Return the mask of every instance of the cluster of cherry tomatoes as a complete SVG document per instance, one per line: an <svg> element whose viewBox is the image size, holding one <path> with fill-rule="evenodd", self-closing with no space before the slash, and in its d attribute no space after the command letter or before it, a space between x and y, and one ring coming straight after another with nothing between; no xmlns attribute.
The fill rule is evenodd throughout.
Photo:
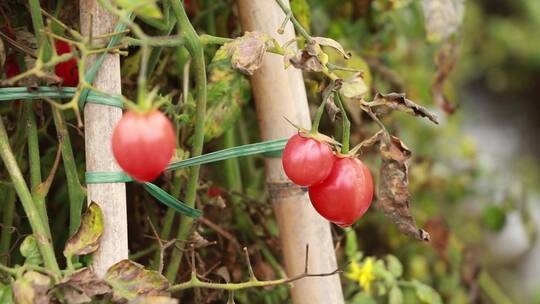
<svg viewBox="0 0 540 304"><path fill-rule="evenodd" d="M317 136L312 136L300 132L290 138L283 152L282 161L284 170L290 180L301 186L308 187L311 203L318 213L329 221L346 228L351 225L365 213L371 204L373 197L373 179L367 166L360 160L353 155L343 155L334 152L330 145L316 139Z"/></svg>

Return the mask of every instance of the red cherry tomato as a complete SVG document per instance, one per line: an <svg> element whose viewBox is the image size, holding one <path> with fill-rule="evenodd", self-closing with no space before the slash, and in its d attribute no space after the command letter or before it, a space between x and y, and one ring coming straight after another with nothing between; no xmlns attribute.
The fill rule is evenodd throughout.
<svg viewBox="0 0 540 304"><path fill-rule="evenodd" d="M63 79L62 86L76 87L78 85L79 81L77 62L78 61L74 58L60 63L55 66L55 74L59 77ZM58 55L66 54L71 52L71 47L66 41L56 40L54 44Z"/></svg>
<svg viewBox="0 0 540 304"><path fill-rule="evenodd" d="M210 188L209 186L207 193L209 197L214 198L220 196L222 196L224 193L223 189L219 187L215 186L211 186Z"/></svg>
<svg viewBox="0 0 540 304"><path fill-rule="evenodd" d="M304 186L310 186L322 182L330 173L334 160L334 155L331 148L327 145L316 140L314 138L304 137L297 133L289 139L285 147L282 157L282 162L284 170L290 180L299 185Z"/></svg>
<svg viewBox="0 0 540 304"><path fill-rule="evenodd" d="M144 182L151 181L158 177L166 167L173 155L175 148L175 133L172 124L166 116L159 111L155 110L148 113L127 112L118 123L113 133L112 140L112 145L113 153L118 163L123 170L137 181Z"/></svg>
<svg viewBox="0 0 540 304"><path fill-rule="evenodd" d="M368 168L359 159L348 157L340 158L336 157L331 173L322 183L309 187L309 194L312 204L319 214L328 220L344 227L350 226L365 213L371 204L373 197L373 182L371 174Z"/></svg>

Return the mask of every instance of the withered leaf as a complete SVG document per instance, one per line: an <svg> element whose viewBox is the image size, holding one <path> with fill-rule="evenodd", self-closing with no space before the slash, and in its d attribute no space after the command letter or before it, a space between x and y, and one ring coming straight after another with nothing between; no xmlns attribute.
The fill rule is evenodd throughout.
<svg viewBox="0 0 540 304"><path fill-rule="evenodd" d="M335 104L334 94L330 94L327 98L325 107L329 117L332 122L334 122L336 118L337 115L340 111L339 107Z"/></svg>
<svg viewBox="0 0 540 304"><path fill-rule="evenodd" d="M428 233L421 229L417 228L416 223L410 212L410 200L411 196L408 189L408 170L406 162L411 157L411 151L403 144L399 138L392 136L390 140L383 140L380 145L380 152L382 159L382 163L380 171L380 177L378 193L378 199L376 203L376 208L382 210L387 217L393 222L402 233L423 241L429 241L430 237Z"/></svg>
<svg viewBox="0 0 540 304"><path fill-rule="evenodd" d="M428 41L433 42L437 42L447 38L459 28L463 19L465 7L464 0L423 0L422 5L425 21L425 25Z"/></svg>
<svg viewBox="0 0 540 304"><path fill-rule="evenodd" d="M303 49L296 52L292 56L288 55L284 56L284 60L286 61L286 66L289 62L295 67L307 71L315 72L319 72L323 70L325 63L321 62L321 58L319 57L322 53L320 46L315 41L307 42Z"/></svg>
<svg viewBox="0 0 540 304"><path fill-rule="evenodd" d="M66 301L73 304L85 303L89 303L95 295L100 295L107 294L112 291L106 282L98 278L96 274L89 268L82 268L63 279L56 287L60 289Z"/></svg>
<svg viewBox="0 0 540 304"><path fill-rule="evenodd" d="M330 47L336 50L342 54L345 59L350 59L352 55L350 52L345 51L345 50L341 45L340 43L330 38L324 37L312 37L312 38L315 42L321 46L325 46Z"/></svg>
<svg viewBox="0 0 540 304"><path fill-rule="evenodd" d="M227 51L227 55L230 57L232 66L236 69L248 75L252 75L262 64L264 55L268 48L272 46L274 39L270 36L266 34L253 31L255 32L247 32L242 36L224 45L222 49Z"/></svg>
<svg viewBox="0 0 540 304"><path fill-rule="evenodd" d="M83 255L91 253L97 250L99 246L99 241L103 232L103 217L101 209L97 203L92 202L82 217L80 227L72 237L68 240L63 253L66 258L69 259L74 255Z"/></svg>
<svg viewBox="0 0 540 304"><path fill-rule="evenodd" d="M451 40L440 48L435 58L435 62L437 69L432 81L431 90L431 94L434 102L447 114L453 114L457 109L456 105L448 100L444 93L444 87L449 75L457 62L458 56L458 52L457 43Z"/></svg>
<svg viewBox="0 0 540 304"><path fill-rule="evenodd" d="M105 281L113 288L113 299L117 300L122 299L132 300L140 296L169 296L169 294L166 290L170 285L167 279L158 272L144 269L144 266L126 259L119 262L109 268L105 276Z"/></svg>
<svg viewBox="0 0 540 304"><path fill-rule="evenodd" d="M438 120L437 116L429 111L425 108L406 98L404 94L397 93L393 93L385 94L377 93L372 102L366 104L372 107L383 105L395 110L401 111L414 116L424 117L436 124L438 124Z"/></svg>
<svg viewBox="0 0 540 304"><path fill-rule="evenodd" d="M128 302L128 304L178 304L179 302L178 300L167 296L140 296Z"/></svg>
<svg viewBox="0 0 540 304"><path fill-rule="evenodd" d="M13 293L14 295L15 303L22 304L47 304L51 301L49 301L48 291L50 287L51 283L51 279L47 276L43 274L33 271L27 271L23 276L12 283Z"/></svg>
<svg viewBox="0 0 540 304"><path fill-rule="evenodd" d="M341 85L340 90L340 94L346 98L357 99L361 98L368 92L369 88L364 81L362 73L355 73L350 77L344 80Z"/></svg>

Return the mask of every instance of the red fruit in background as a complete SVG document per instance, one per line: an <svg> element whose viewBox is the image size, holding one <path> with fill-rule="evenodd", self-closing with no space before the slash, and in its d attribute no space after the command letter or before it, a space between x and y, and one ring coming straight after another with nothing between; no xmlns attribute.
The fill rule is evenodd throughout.
<svg viewBox="0 0 540 304"><path fill-rule="evenodd" d="M15 76L21 73L20 68L17 61L17 57L16 54L11 54L7 56L4 66L4 70L6 75L6 78L10 78Z"/></svg>
<svg viewBox="0 0 540 304"><path fill-rule="evenodd" d="M55 74L59 77L63 79L62 86L75 87L79 84L79 77L78 73L77 60L74 58L60 63L55 66ZM66 41L56 40L54 43L58 55L66 54L71 52L71 47Z"/></svg>
<svg viewBox="0 0 540 304"><path fill-rule="evenodd" d="M322 183L309 187L309 194L312 204L319 214L328 220L344 227L351 225L366 212L371 204L373 197L373 182L371 174L368 168L358 159L349 157L341 158L336 157L332 170L328 177Z"/></svg>
<svg viewBox="0 0 540 304"><path fill-rule="evenodd" d="M152 181L162 173L172 158L175 148L176 143L174 130L171 122L164 114L157 110L146 113L126 112L113 131L112 146L113 153L118 163L123 170L137 181L144 182Z"/></svg>
<svg viewBox="0 0 540 304"><path fill-rule="evenodd" d="M210 188L209 186L207 193L209 197L214 198L220 196L222 196L224 193L223 189L219 188L221 187L212 186Z"/></svg>
<svg viewBox="0 0 540 304"><path fill-rule="evenodd" d="M289 139L283 152L282 158L282 162L284 170L289 179L296 184L303 186L310 186L322 182L330 173L335 158L332 149L327 145L309 137L304 137L297 133Z"/></svg>

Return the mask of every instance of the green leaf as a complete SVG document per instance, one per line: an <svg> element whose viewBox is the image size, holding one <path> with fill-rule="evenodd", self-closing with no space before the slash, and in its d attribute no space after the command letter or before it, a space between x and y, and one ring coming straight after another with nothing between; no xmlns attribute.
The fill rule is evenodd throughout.
<svg viewBox="0 0 540 304"><path fill-rule="evenodd" d="M12 287L8 285L0 284L0 303L7 304L12 304L14 303L13 298L13 294Z"/></svg>
<svg viewBox="0 0 540 304"><path fill-rule="evenodd" d="M424 303L433 304L442 304L442 300L439 294L431 287L418 281L414 280L412 283L414 284L416 292L416 294L419 300L420 300Z"/></svg>
<svg viewBox="0 0 540 304"><path fill-rule="evenodd" d="M132 300L140 296L152 295L153 296L169 296L169 293L165 291L170 285L166 278L156 271L147 270L141 265L129 260L123 260L109 268L105 276L105 281L112 287L115 300L125 299Z"/></svg>
<svg viewBox="0 0 540 304"><path fill-rule="evenodd" d="M377 303L373 297L367 293L361 292L359 293L358 293L350 300L350 304L377 304Z"/></svg>
<svg viewBox="0 0 540 304"><path fill-rule="evenodd" d="M48 291L50 287L51 283L51 279L47 276L37 272L30 271L25 273L22 277L17 279L12 285L14 298L16 303L21 304L46 303L49 303Z"/></svg>
<svg viewBox="0 0 540 304"><path fill-rule="evenodd" d="M142 17L162 19L162 14L159 8L156 3L156 0L114 0L115 3L124 9L129 11L133 11L137 15Z"/></svg>
<svg viewBox="0 0 540 304"><path fill-rule="evenodd" d="M506 222L506 215L504 211L500 206L494 205L490 205L483 209L482 216L482 220L485 226L494 231L500 231L504 226Z"/></svg>
<svg viewBox="0 0 540 304"><path fill-rule="evenodd" d="M397 278L401 277L403 273L403 267L401 262L395 256L391 255L387 255L385 259L386 259L387 268L394 277Z"/></svg>
<svg viewBox="0 0 540 304"><path fill-rule="evenodd" d="M357 240L357 236L353 228L347 228L346 230L346 234L345 251L347 258L351 261L359 261L362 257L362 252L359 251L358 246Z"/></svg>
<svg viewBox="0 0 540 304"><path fill-rule="evenodd" d="M23 241L20 246L20 251L22 256L25 257L25 264L36 265L42 265L43 261L41 256L37 242L34 236L32 235L28 235Z"/></svg>
<svg viewBox="0 0 540 304"><path fill-rule="evenodd" d="M388 303L391 304L401 304L404 302L404 298L403 293L400 288L397 285L393 287L392 288L389 293L388 298Z"/></svg>
<svg viewBox="0 0 540 304"><path fill-rule="evenodd" d="M83 255L91 253L97 250L99 246L99 241L103 232L103 217L101 209L97 203L92 202L82 217L80 226L76 233L68 240L63 253L69 261L73 255Z"/></svg>

